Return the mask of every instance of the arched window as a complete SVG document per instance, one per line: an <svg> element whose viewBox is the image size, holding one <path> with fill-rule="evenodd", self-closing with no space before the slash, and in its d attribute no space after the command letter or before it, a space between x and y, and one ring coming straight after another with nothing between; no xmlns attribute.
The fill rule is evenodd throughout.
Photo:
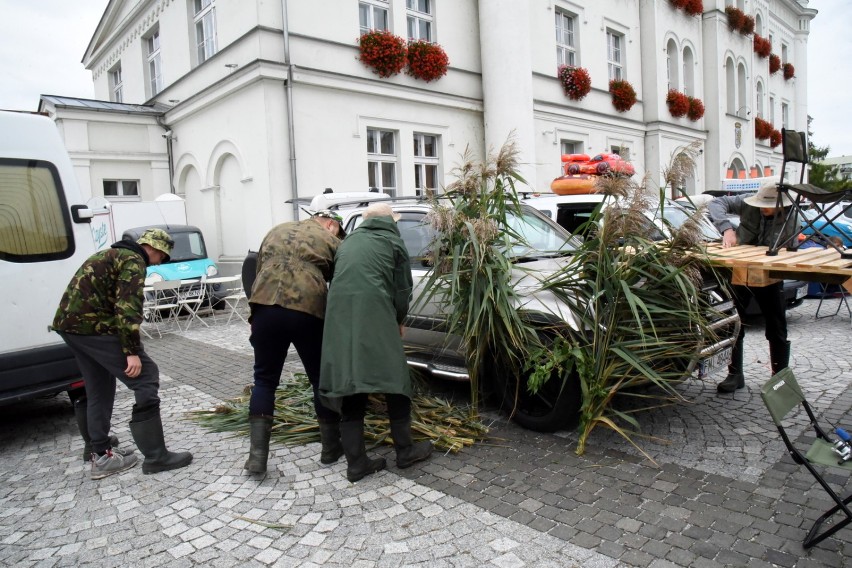
<svg viewBox="0 0 852 568"><path fill-rule="evenodd" d="M695 63L693 53L690 47L684 47L683 52L683 83L684 93L690 96L696 96L696 93L694 75Z"/></svg>
<svg viewBox="0 0 852 568"><path fill-rule="evenodd" d="M757 117L763 118L764 114L764 90L763 86L762 81L759 80L756 85L756 102L755 100L756 108L756 113L755 113Z"/></svg>
<svg viewBox="0 0 852 568"><path fill-rule="evenodd" d="M755 14L755 33L759 35L763 36L763 29L762 18L759 12Z"/></svg>
<svg viewBox="0 0 852 568"><path fill-rule="evenodd" d="M667 43L667 68L668 88L678 90L680 89L679 73L678 50L676 43L672 38Z"/></svg>
<svg viewBox="0 0 852 568"><path fill-rule="evenodd" d="M727 98L726 102L727 110L726 108L728 114L735 114L737 109L736 102L736 73L734 63L732 59L728 58L726 62L725 70L726 72L726 92Z"/></svg>
<svg viewBox="0 0 852 568"><path fill-rule="evenodd" d="M745 164L738 158L734 158L728 168L729 170L728 175L734 179L742 179L748 177L748 173Z"/></svg>
<svg viewBox="0 0 852 568"><path fill-rule="evenodd" d="M744 64L740 63L737 70L737 110L736 114L739 116L746 117L748 116L748 99L746 75L746 69Z"/></svg>

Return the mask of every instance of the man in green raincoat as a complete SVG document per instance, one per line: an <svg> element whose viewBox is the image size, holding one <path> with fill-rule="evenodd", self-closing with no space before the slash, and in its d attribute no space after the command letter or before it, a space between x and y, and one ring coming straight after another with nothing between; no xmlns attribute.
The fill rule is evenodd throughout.
<svg viewBox="0 0 852 568"><path fill-rule="evenodd" d="M398 467L406 468L431 455L432 446L429 441L413 442L411 430L411 405L412 387L402 342L403 322L407 314L413 283L408 254L396 224L399 217L386 203L374 203L365 210L362 224L350 234L337 250L326 310L327 318L323 335L320 381L320 395L323 404L341 414L340 434L347 465L347 479L354 482L385 467L384 458L373 459L367 458L363 430L368 394L385 394Z"/></svg>

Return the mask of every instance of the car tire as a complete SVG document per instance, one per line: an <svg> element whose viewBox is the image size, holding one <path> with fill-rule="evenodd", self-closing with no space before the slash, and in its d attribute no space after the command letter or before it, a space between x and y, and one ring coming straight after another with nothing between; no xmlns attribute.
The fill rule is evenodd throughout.
<svg viewBox="0 0 852 568"><path fill-rule="evenodd" d="M567 173L570 175L575 175L580 173L580 166L577 164L569 164L567 168Z"/></svg>
<svg viewBox="0 0 852 568"><path fill-rule="evenodd" d="M596 171L598 175L603 175L607 173L610 169L610 165L606 162L602 162L596 165Z"/></svg>
<svg viewBox="0 0 852 568"><path fill-rule="evenodd" d="M526 389L528 374L515 375L507 371L493 368L486 371L486 380L490 381L492 392L503 411L507 413L513 421L524 428L538 432L554 432L562 429L576 427L579 415L582 396L579 378L575 371L564 381L555 373L534 395Z"/></svg>

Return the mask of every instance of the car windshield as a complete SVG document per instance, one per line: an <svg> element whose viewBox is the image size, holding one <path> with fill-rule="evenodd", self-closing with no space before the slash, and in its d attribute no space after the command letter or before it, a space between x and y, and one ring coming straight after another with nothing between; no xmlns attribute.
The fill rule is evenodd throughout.
<svg viewBox="0 0 852 568"><path fill-rule="evenodd" d="M695 213L667 199L663 208L656 209L655 219L659 219L661 212L663 217L670 227L679 228ZM705 239L710 241L719 239L720 235L716 228L707 220L701 219L699 222L699 226Z"/></svg>
<svg viewBox="0 0 852 568"><path fill-rule="evenodd" d="M516 261L557 256L561 256L576 249L576 244L569 240L569 235L562 229L535 212L533 209L524 207L520 215L509 213L508 218L509 226L523 238L525 242L515 242L509 252L509 256ZM430 246L437 233L426 220L426 213L422 211L411 211L397 210L400 215L397 225L413 266L424 266L429 253ZM359 214L347 224L347 233L360 226L364 218Z"/></svg>
<svg viewBox="0 0 852 568"><path fill-rule="evenodd" d="M171 236L175 244L170 259L169 263L182 262L207 258L207 254L205 244L201 232L180 232L172 231Z"/></svg>

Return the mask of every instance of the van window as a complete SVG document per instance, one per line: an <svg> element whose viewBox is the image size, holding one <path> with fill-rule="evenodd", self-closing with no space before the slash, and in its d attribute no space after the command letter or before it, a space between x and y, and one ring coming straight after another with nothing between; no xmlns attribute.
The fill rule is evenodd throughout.
<svg viewBox="0 0 852 568"><path fill-rule="evenodd" d="M60 177L55 166L47 161L0 158L0 259L12 262L36 262L69 258L74 252L73 234Z"/></svg>
<svg viewBox="0 0 852 568"><path fill-rule="evenodd" d="M205 244L201 233L195 232L172 232L171 236L175 244L171 256L170 263L182 262L207 258L207 254Z"/></svg>

